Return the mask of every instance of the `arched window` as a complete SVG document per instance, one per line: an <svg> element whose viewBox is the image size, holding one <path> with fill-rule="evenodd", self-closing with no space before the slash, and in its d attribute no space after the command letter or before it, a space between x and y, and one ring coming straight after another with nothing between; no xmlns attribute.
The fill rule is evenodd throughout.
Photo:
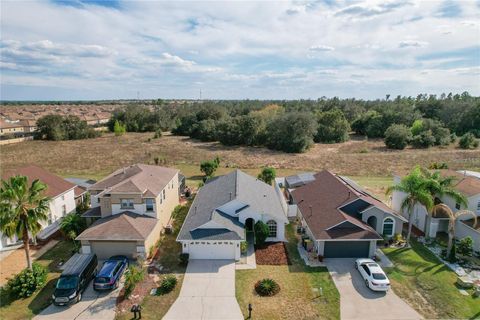
<svg viewBox="0 0 480 320"><path fill-rule="evenodd" d="M271 220L270 219L267 223L267 225L269 229L269 237L276 237L277 235L277 223L275 221Z"/></svg>
<svg viewBox="0 0 480 320"><path fill-rule="evenodd" d="M385 236L389 236L390 237L394 235L394 226L395 224L393 219L391 218L385 218L383 222L383 230L382 234Z"/></svg>

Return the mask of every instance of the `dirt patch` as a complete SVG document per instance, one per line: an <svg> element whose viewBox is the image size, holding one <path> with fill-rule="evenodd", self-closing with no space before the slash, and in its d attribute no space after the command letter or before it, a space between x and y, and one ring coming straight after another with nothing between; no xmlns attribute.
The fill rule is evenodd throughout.
<svg viewBox="0 0 480 320"><path fill-rule="evenodd" d="M283 242L279 242L277 243L268 243L264 245L260 246L256 246L255 251L256 265L286 265L290 264L289 261L286 248Z"/></svg>
<svg viewBox="0 0 480 320"><path fill-rule="evenodd" d="M128 299L125 299L125 290L126 289L122 288L117 299L117 309L119 313L129 312L133 304L141 304L145 296L149 295L151 290L152 289L157 287L155 280L155 274L147 274L144 279L144 280L137 284L134 290Z"/></svg>

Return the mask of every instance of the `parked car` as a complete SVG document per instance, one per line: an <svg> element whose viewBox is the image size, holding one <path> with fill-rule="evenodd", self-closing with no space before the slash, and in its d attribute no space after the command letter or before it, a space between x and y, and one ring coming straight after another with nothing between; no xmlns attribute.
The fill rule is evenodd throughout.
<svg viewBox="0 0 480 320"><path fill-rule="evenodd" d="M364 280L367 287L375 291L388 291L390 287L390 282L385 273L377 263L371 259L362 258L355 261L355 268L357 269Z"/></svg>
<svg viewBox="0 0 480 320"><path fill-rule="evenodd" d="M74 255L65 263L63 272L57 282L55 290L52 296L53 302L56 305L67 305L81 301L83 291L86 289L90 281L96 274L96 270L98 262L96 254L77 254Z"/></svg>
<svg viewBox="0 0 480 320"><path fill-rule="evenodd" d="M95 278L93 286L94 290L105 290L116 289L123 274L125 270L128 266L128 258L125 256L114 256L106 260L98 274Z"/></svg>

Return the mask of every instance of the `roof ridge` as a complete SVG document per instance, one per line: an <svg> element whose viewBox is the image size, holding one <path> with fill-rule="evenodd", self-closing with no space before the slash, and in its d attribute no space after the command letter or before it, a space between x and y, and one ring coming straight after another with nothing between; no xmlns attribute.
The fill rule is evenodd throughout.
<svg viewBox="0 0 480 320"><path fill-rule="evenodd" d="M128 222L141 238L144 235L140 232L132 221L129 220L134 218L132 217L128 214L132 212L127 211L119 214L122 214L124 219Z"/></svg>

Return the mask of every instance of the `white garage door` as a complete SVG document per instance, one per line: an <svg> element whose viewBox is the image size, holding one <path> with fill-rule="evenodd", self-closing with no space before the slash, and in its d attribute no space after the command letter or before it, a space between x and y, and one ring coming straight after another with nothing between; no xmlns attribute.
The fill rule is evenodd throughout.
<svg viewBox="0 0 480 320"><path fill-rule="evenodd" d="M204 242L206 243L189 244L189 258L192 259L235 259L235 243L231 242L220 242L212 243Z"/></svg>

